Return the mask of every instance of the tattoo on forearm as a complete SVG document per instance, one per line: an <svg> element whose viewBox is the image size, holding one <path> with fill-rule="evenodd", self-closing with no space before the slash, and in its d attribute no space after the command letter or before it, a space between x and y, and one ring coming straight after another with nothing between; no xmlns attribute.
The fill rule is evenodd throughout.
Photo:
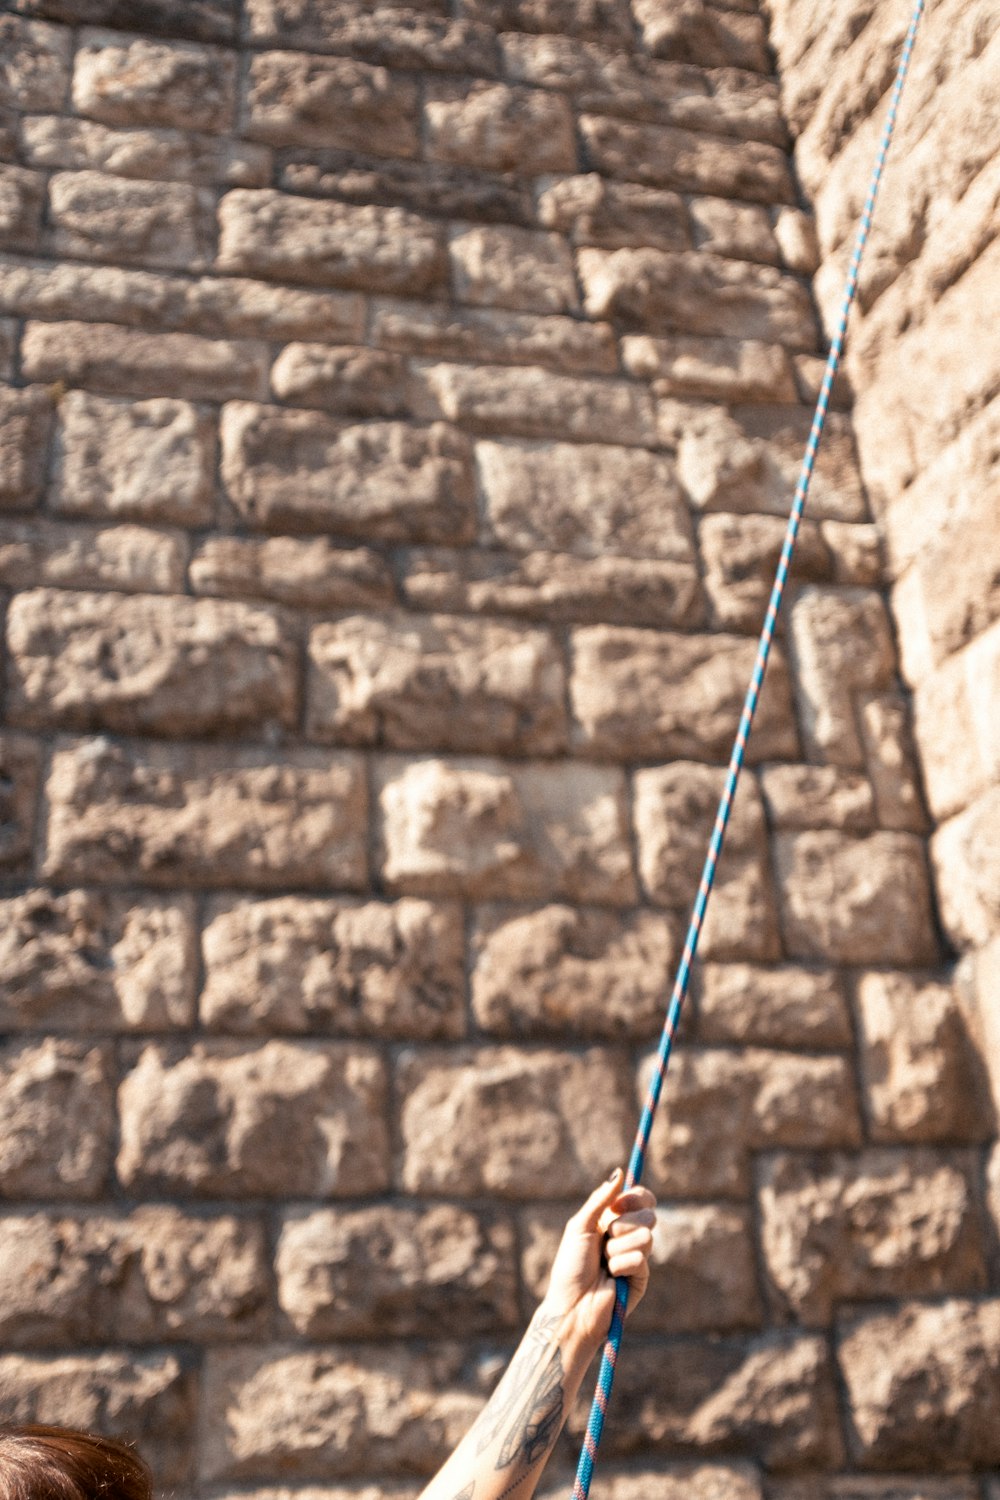
<svg viewBox="0 0 1000 1500"><path fill-rule="evenodd" d="M551 1336L559 1321L558 1317L538 1321L530 1328L521 1347L477 1421L477 1455L482 1455L506 1427L513 1413L523 1401L525 1389L534 1378L538 1366L552 1351Z"/></svg>
<svg viewBox="0 0 1000 1500"><path fill-rule="evenodd" d="M453 1500L472 1500L475 1487L475 1481L472 1481L455 1496Z"/></svg>
<svg viewBox="0 0 1000 1500"><path fill-rule="evenodd" d="M521 1458L529 1469L548 1452L558 1434L562 1419L564 1399L563 1368L560 1351L556 1347L552 1352L552 1362L543 1371L508 1431L496 1462L496 1469L502 1470Z"/></svg>

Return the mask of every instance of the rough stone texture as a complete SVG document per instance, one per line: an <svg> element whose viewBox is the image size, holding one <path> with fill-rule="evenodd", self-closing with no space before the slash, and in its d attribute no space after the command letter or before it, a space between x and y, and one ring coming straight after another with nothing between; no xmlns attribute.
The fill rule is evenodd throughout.
<svg viewBox="0 0 1000 1500"><path fill-rule="evenodd" d="M697 1003L698 1033L703 1042L797 1046L804 1048L847 1048L851 1045L852 1029L842 981L834 972L786 966L769 970L740 963L725 964L706 962L702 968Z"/></svg>
<svg viewBox="0 0 1000 1500"><path fill-rule="evenodd" d="M0 523L0 580L5 586L70 588L87 590L107 588L136 593L181 593L184 588L188 549L186 539L179 534L135 525L107 526L62 523L38 518Z"/></svg>
<svg viewBox="0 0 1000 1500"><path fill-rule="evenodd" d="M113 1108L110 1053L102 1046L51 1039L7 1044L0 1050L0 1120L3 1128L0 1149L0 1195L9 1198L94 1199L106 1188L112 1148Z"/></svg>
<svg viewBox="0 0 1000 1500"><path fill-rule="evenodd" d="M0 459L2 463L0 483L0 508L7 510L23 510L33 507L44 481L46 451L51 421L51 404L46 392L40 388L16 389L3 385L0 389Z"/></svg>
<svg viewBox="0 0 1000 1500"><path fill-rule="evenodd" d="M85 30L81 35L74 61L72 96L77 111L109 123L179 125L191 130L224 131L232 125L234 112L236 75L235 58L229 53L188 43L157 42L140 38L123 38L117 33Z"/></svg>

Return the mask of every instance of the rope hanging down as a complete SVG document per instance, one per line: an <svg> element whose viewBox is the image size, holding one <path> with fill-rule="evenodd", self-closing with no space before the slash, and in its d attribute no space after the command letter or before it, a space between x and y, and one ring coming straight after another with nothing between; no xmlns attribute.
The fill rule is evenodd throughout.
<svg viewBox="0 0 1000 1500"><path fill-rule="evenodd" d="M625 1187L633 1186L641 1179L646 1151L690 977L690 973L752 725L834 381L844 343L849 312L854 299L862 254L870 229L874 207L924 2L916 0L901 56L873 172L845 282L839 319L829 352L763 627L699 886L661 1037L656 1061L630 1159ZM628 1282L623 1277L616 1282L616 1302L574 1482L572 1500L587 1499L612 1387L628 1299Z"/></svg>

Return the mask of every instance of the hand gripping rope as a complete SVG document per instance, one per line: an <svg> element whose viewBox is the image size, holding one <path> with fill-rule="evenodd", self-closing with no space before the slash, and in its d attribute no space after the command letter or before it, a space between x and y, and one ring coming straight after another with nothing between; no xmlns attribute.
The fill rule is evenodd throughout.
<svg viewBox="0 0 1000 1500"><path fill-rule="evenodd" d="M690 977L690 973L753 721L833 385L843 347L849 312L855 295L861 258L871 225L873 211L924 2L917 0L905 41L870 184L848 270L836 332L832 340L757 651L700 882L659 1045L657 1057L629 1163L625 1187L631 1187L641 1179L647 1147ZM587 1499L612 1387L628 1299L628 1281L620 1277L616 1283L616 1302L573 1487L572 1500Z"/></svg>

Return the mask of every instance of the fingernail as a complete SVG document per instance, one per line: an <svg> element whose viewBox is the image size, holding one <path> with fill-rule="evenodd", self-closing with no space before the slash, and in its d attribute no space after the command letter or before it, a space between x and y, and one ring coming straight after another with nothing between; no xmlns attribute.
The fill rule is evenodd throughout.
<svg viewBox="0 0 1000 1500"><path fill-rule="evenodd" d="M609 1182L613 1181L621 1174L621 1169L616 1167L610 1174L607 1180Z"/></svg>

